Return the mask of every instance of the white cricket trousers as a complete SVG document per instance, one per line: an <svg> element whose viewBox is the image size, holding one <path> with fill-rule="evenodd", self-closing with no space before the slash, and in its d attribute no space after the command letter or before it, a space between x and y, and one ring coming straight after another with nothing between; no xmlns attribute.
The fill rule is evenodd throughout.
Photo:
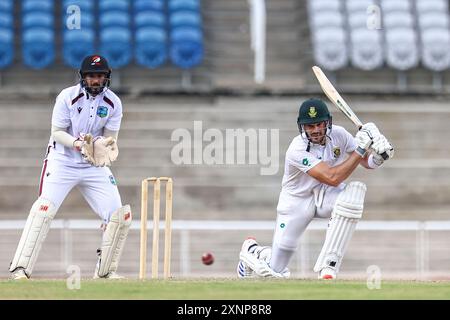
<svg viewBox="0 0 450 320"><path fill-rule="evenodd" d="M281 192L277 209L277 218L273 241L279 248L287 250L296 250L300 237L306 229L310 222L315 218L330 218L335 203L338 196L346 186L342 184L337 187L333 187L324 185L320 185L316 191L319 191L322 187L322 193L318 201L318 195L313 192L307 196L300 197Z"/></svg>
<svg viewBox="0 0 450 320"><path fill-rule="evenodd" d="M41 174L39 190L39 196L48 199L55 205L58 210L68 193L75 187L77 187L94 212L102 219L104 223L108 223L113 212L122 207L121 199L114 176L108 167L97 167L93 166L85 167L72 167L61 161L54 159L45 159Z"/></svg>

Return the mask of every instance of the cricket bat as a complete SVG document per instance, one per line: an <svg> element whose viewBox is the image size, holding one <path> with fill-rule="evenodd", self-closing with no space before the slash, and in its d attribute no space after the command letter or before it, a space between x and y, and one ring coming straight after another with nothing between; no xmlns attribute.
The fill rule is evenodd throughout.
<svg viewBox="0 0 450 320"><path fill-rule="evenodd" d="M359 131L363 124L350 107L337 91L323 72L319 66L313 66L312 69L316 77L319 82L322 89L325 94L333 104L351 120L358 128ZM385 160L389 158L388 154L385 152L381 155Z"/></svg>

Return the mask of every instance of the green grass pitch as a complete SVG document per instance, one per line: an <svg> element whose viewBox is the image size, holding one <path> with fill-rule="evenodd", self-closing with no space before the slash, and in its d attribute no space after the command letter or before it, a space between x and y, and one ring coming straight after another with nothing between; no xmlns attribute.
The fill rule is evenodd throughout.
<svg viewBox="0 0 450 320"><path fill-rule="evenodd" d="M380 289L369 290L365 281L353 281L347 280L327 281L292 279L288 280L259 279L255 280L221 279L189 279L153 280L140 281L136 280L81 280L79 289L68 289L66 280L43 280L36 279L25 281L0 280L0 299L123 299L204 300L286 300L313 299L317 300L330 299L362 299L366 300L405 299L450 299L450 281L444 281L382 281Z"/></svg>

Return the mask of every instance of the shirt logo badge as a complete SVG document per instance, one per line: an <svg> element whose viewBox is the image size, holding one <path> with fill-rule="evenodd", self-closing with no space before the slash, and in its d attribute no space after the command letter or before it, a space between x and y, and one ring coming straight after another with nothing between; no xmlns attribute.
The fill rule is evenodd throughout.
<svg viewBox="0 0 450 320"><path fill-rule="evenodd" d="M117 185L117 183L113 175L111 175L110 174L109 179L111 183L111 184L116 185Z"/></svg>
<svg viewBox="0 0 450 320"><path fill-rule="evenodd" d="M80 107L77 108L78 112L81 113L82 109L81 105Z"/></svg>
<svg viewBox="0 0 450 320"><path fill-rule="evenodd" d="M108 113L108 108L104 106L99 106L97 109L97 115L102 118L106 117Z"/></svg>
<svg viewBox="0 0 450 320"><path fill-rule="evenodd" d="M334 147L333 150L334 157L337 158L341 155L341 152L340 147Z"/></svg>
<svg viewBox="0 0 450 320"><path fill-rule="evenodd" d="M310 107L308 114L310 117L311 118L315 118L317 116L317 112L315 107Z"/></svg>
<svg viewBox="0 0 450 320"><path fill-rule="evenodd" d="M306 166L309 166L310 165L308 160L309 159L305 158L302 160L302 164Z"/></svg>

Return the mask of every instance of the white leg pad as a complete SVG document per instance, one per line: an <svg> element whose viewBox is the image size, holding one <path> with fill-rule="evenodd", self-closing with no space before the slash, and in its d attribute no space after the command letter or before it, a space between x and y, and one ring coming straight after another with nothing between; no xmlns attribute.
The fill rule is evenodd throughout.
<svg viewBox="0 0 450 320"><path fill-rule="evenodd" d="M125 205L113 213L109 222L103 235L103 240L101 248L100 264L98 271L98 277L106 277L110 272L115 272L117 269L131 223L132 219L130 205Z"/></svg>
<svg viewBox="0 0 450 320"><path fill-rule="evenodd" d="M34 202L28 217L14 257L11 263L9 271L12 272L18 268L23 268L28 277L31 275L33 269L40 250L49 230L51 222L56 214L56 207L52 202L44 198L40 197Z"/></svg>
<svg viewBox="0 0 450 320"><path fill-rule="evenodd" d="M367 189L365 184L360 182L351 182L346 187L338 196L332 214L332 218L328 228L325 241L318 259L314 267L314 271L318 272L326 267L331 268L338 272L344 255L354 231L357 223L362 218L363 207L365 194Z"/></svg>

